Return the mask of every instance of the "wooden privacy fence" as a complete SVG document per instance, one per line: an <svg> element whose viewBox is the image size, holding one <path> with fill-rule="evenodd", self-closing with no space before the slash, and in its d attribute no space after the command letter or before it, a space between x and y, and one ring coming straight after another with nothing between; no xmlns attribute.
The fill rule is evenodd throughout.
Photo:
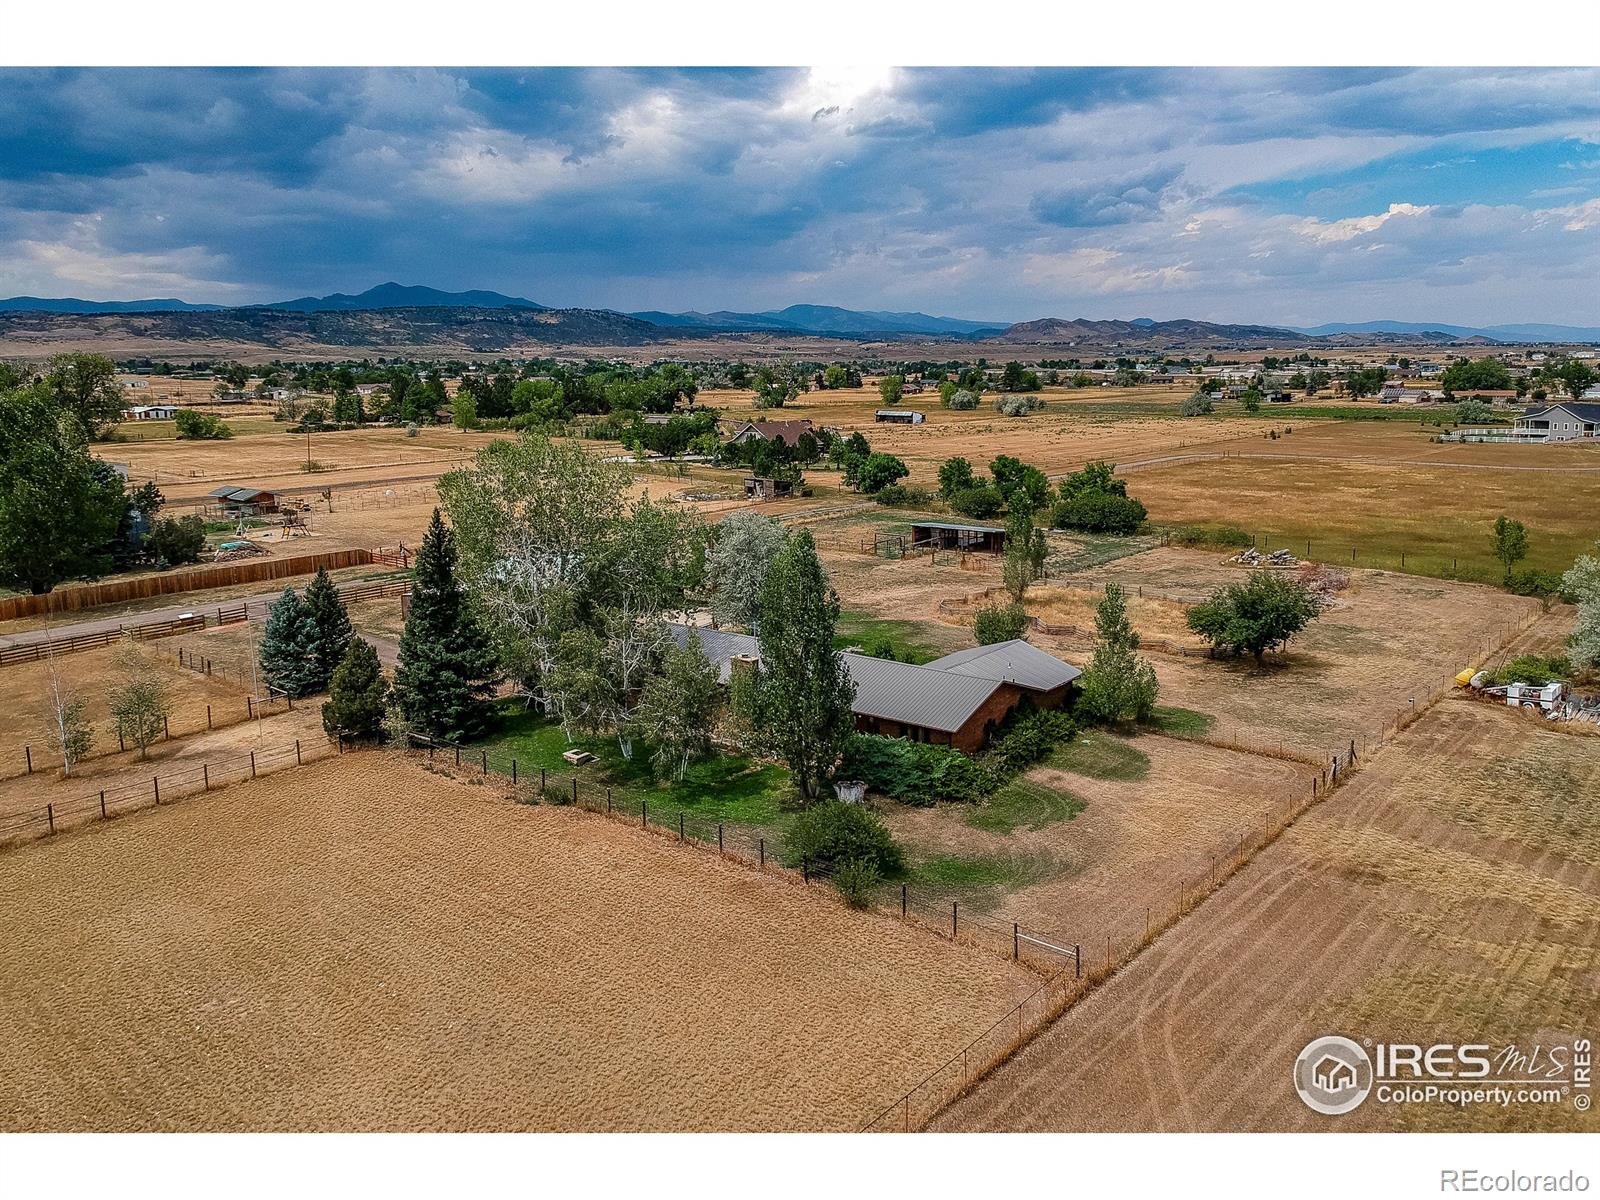
<svg viewBox="0 0 1600 1200"><path fill-rule="evenodd" d="M305 555L272 557L65 588L42 595L15 596L0 600L0 621L45 614L76 611L108 604L131 602L154 597L316 573L320 569L335 570L372 563L372 551L356 548Z"/></svg>
<svg viewBox="0 0 1600 1200"><path fill-rule="evenodd" d="M100 648L126 639L147 640L266 618L272 601L240 601L186 616L122 626L114 629L0 648L0 667L48 658L53 655ZM336 585L340 597L346 602L404 596L413 586L409 579Z"/></svg>
<svg viewBox="0 0 1600 1200"><path fill-rule="evenodd" d="M112 818L144 808L161 806L181 797L208 791L214 787L250 779L344 751L341 741L319 738L263 748L219 760L189 765L162 774L157 770L147 779L47 804L0 818L0 845L53 836L74 827Z"/></svg>

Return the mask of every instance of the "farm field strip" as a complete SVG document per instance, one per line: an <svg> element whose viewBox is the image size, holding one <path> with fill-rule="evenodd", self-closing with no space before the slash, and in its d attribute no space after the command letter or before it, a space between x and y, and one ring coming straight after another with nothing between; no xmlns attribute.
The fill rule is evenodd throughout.
<svg viewBox="0 0 1600 1200"><path fill-rule="evenodd" d="M0 1126L9 1129L853 1129L1037 985L1037 977L997 958L696 853L566 809L487 802L482 793L377 752L339 758L65 840L20 848L0 876L0 977L6 981L0 1023L14 1059L0 1083Z"/></svg>

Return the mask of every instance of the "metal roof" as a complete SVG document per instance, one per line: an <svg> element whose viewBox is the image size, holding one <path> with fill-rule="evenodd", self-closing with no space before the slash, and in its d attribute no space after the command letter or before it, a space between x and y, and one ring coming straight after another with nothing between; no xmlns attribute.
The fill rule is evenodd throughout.
<svg viewBox="0 0 1600 1200"><path fill-rule="evenodd" d="M1021 639L1016 639L995 644L967 649L942 657L927 665L942 671L1012 683L1034 690L1050 691L1070 683L1082 673L1080 669L1067 663Z"/></svg>
<svg viewBox="0 0 1600 1200"><path fill-rule="evenodd" d="M956 732L1001 684L998 680L979 679L950 672L847 652L842 656L856 686L854 712L943 732Z"/></svg>
<svg viewBox="0 0 1600 1200"><path fill-rule="evenodd" d="M206 494L212 497L242 502L248 502L260 496L273 494L262 489L232 485L214 488Z"/></svg>
<svg viewBox="0 0 1600 1200"><path fill-rule="evenodd" d="M1558 409L1563 409L1583 421L1600 421L1600 403L1564 401L1552 403L1536 408L1531 408L1521 414L1521 418L1528 419L1539 417Z"/></svg>
<svg viewBox="0 0 1600 1200"><path fill-rule="evenodd" d="M921 520L914 519L908 522L915 528L929 528L968 532L993 533L1004 533L1005 529L1000 527Z"/></svg>
<svg viewBox="0 0 1600 1200"><path fill-rule="evenodd" d="M667 630L679 647L686 647L691 630L697 636L708 659L717 666L719 682L727 684L731 671L731 658L738 656L759 657L759 643L756 637L703 626L689 627L677 624L668 624Z"/></svg>

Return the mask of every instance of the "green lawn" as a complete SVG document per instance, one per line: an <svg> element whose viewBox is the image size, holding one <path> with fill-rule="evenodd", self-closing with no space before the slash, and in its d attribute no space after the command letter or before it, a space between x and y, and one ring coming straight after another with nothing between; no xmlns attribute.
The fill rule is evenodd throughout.
<svg viewBox="0 0 1600 1200"><path fill-rule="evenodd" d="M1085 730L1056 748L1045 762L1048 766L1097 779L1117 781L1135 781L1145 778L1149 767L1149 758L1136 747L1101 730ZM1162 711L1173 713L1186 710L1167 709Z"/></svg>
<svg viewBox="0 0 1600 1200"><path fill-rule="evenodd" d="M1204 736L1215 723L1215 717L1197 711L1179 707L1157 706L1148 724L1156 730L1172 736L1196 738Z"/></svg>
<svg viewBox="0 0 1600 1200"><path fill-rule="evenodd" d="M1009 834L1020 828L1037 830L1055 822L1072 819L1086 807L1086 802L1072 793L1033 782L1022 776L1010 781L985 802L972 808L965 819L969 826L992 833Z"/></svg>
<svg viewBox="0 0 1600 1200"><path fill-rule="evenodd" d="M921 664L942 656L946 652L932 643L923 624L912 621L878 618L860 611L846 610L841 612L836 628L836 645L842 648L860 645L876 657L892 656L900 661Z"/></svg>
<svg viewBox="0 0 1600 1200"><path fill-rule="evenodd" d="M624 758L616 738L578 738L569 744L560 727L539 714L523 710L520 701L502 701L497 731L476 746L487 751L495 769L510 769L506 759L515 759L520 778L529 778L542 769L568 781L574 773L587 785L612 789L617 796L649 801L653 813L658 808L682 811L714 822L776 828L788 822L781 804L789 783L782 767L756 764L740 756L717 753L691 765L683 781L655 781L644 745L636 742L633 759ZM590 751L598 761L574 769L561 758L563 751L575 748Z"/></svg>
<svg viewBox="0 0 1600 1200"><path fill-rule="evenodd" d="M1035 853L1002 852L991 854L967 855L937 855L917 863L910 872L911 883L938 889L942 896L979 911L987 911L998 907L1008 892L1035 884L1060 875L1071 869L1069 865L1047 854Z"/></svg>

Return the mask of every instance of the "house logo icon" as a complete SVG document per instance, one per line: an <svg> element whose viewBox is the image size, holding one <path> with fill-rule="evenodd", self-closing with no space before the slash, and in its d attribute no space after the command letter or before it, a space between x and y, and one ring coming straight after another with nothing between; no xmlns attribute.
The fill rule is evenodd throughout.
<svg viewBox="0 0 1600 1200"><path fill-rule="evenodd" d="M1319 1113L1332 1116L1348 1113L1360 1105L1370 1092L1373 1081L1372 1063L1365 1049L1353 1040L1340 1036L1326 1036L1312 1041L1301 1052L1294 1065L1294 1082L1296 1090L1305 1104Z"/></svg>

